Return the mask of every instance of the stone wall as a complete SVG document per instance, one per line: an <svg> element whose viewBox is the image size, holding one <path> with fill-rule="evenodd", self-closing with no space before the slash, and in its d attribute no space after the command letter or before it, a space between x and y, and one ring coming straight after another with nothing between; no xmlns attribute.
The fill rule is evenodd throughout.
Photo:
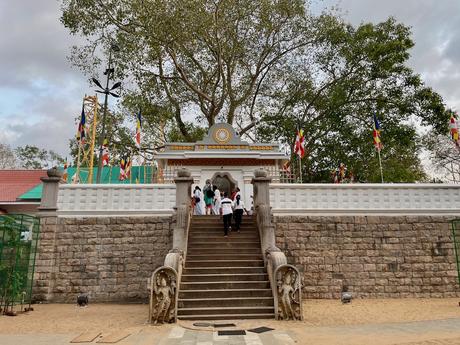
<svg viewBox="0 0 460 345"><path fill-rule="evenodd" d="M155 269L163 264L165 256L172 247L172 231L175 220L172 216L138 216L136 217L101 217L77 218L45 217L41 219L41 230L38 255L36 260L34 294L36 300L44 300L52 302L75 302L78 293L88 293L91 301L106 302L148 301L147 280Z"/></svg>
<svg viewBox="0 0 460 345"><path fill-rule="evenodd" d="M304 280L303 297L308 298L338 298L344 285L356 298L417 297L449 297L460 296L450 222L453 217L443 216L286 216L276 216L274 219L277 245L287 256L288 262L298 267L303 273Z"/></svg>

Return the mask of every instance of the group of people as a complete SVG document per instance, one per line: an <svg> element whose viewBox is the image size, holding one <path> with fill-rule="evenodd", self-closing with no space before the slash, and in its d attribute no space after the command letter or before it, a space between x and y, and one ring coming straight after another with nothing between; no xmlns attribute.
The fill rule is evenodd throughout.
<svg viewBox="0 0 460 345"><path fill-rule="evenodd" d="M234 217L235 223L235 230L239 233L241 225L243 212L249 214L244 205L241 195L240 189L237 186L230 197L227 192L221 192L218 187L212 185L210 180L207 180L203 190L198 186L195 187L193 194L192 201L195 215L222 215L224 224L224 236L227 237L230 230L231 232L232 217Z"/></svg>

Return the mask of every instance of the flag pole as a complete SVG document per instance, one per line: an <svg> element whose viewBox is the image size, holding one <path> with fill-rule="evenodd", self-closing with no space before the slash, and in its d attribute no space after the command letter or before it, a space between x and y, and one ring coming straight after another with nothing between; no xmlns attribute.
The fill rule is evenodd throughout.
<svg viewBox="0 0 460 345"><path fill-rule="evenodd" d="M300 183L304 183L302 181L302 177L301 162L301 158L299 155L299 169Z"/></svg>
<svg viewBox="0 0 460 345"><path fill-rule="evenodd" d="M379 163L381 177L381 181L382 185L384 183L383 172L382 166L381 159L380 149L377 150L378 153Z"/></svg>

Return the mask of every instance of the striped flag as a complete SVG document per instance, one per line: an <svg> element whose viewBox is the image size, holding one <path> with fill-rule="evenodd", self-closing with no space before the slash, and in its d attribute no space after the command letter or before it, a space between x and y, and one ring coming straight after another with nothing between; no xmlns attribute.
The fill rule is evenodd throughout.
<svg viewBox="0 0 460 345"><path fill-rule="evenodd" d="M126 163L124 158L122 158L120 162L120 171L119 180L122 181L126 179L126 174L125 169Z"/></svg>
<svg viewBox="0 0 460 345"><path fill-rule="evenodd" d="M109 157L108 142L106 138L105 137L102 147L102 160L103 166L109 165Z"/></svg>
<svg viewBox="0 0 460 345"><path fill-rule="evenodd" d="M373 138L373 142L375 147L377 151L380 151L382 149L383 145L380 138L380 134L381 130L380 131L380 126L379 122L375 113L374 114L374 119Z"/></svg>
<svg viewBox="0 0 460 345"><path fill-rule="evenodd" d="M298 155L301 158L303 158L305 154L305 141L303 129L296 132L298 133L297 134L294 149L294 153Z"/></svg>
<svg viewBox="0 0 460 345"><path fill-rule="evenodd" d="M460 146L459 137L458 127L456 118L454 114L452 114L450 120L450 131L452 140L453 140L456 145L456 146Z"/></svg>
<svg viewBox="0 0 460 345"><path fill-rule="evenodd" d="M77 136L77 141L78 141L80 145L84 145L85 141L86 133L86 118L84 110L84 107L82 107L81 117L80 122L78 127Z"/></svg>
<svg viewBox="0 0 460 345"><path fill-rule="evenodd" d="M68 175L68 165L67 160L66 160L64 165L62 179L65 183L67 183Z"/></svg>
<svg viewBox="0 0 460 345"><path fill-rule="evenodd" d="M131 175L131 170L132 162L130 157L129 156L126 160L125 167L125 171L126 179L129 179Z"/></svg>
<svg viewBox="0 0 460 345"><path fill-rule="evenodd" d="M142 120L141 111L139 111L138 115L137 113L136 130L136 135L135 137L136 145L139 149L140 148L141 142L141 136Z"/></svg>

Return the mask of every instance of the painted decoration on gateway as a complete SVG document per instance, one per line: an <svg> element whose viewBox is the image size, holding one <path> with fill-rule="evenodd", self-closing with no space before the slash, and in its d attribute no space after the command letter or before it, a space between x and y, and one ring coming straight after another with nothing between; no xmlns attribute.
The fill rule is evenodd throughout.
<svg viewBox="0 0 460 345"><path fill-rule="evenodd" d="M214 138L217 142L222 143L226 143L230 141L231 137L231 135L229 131L225 128L217 128L214 132Z"/></svg>

